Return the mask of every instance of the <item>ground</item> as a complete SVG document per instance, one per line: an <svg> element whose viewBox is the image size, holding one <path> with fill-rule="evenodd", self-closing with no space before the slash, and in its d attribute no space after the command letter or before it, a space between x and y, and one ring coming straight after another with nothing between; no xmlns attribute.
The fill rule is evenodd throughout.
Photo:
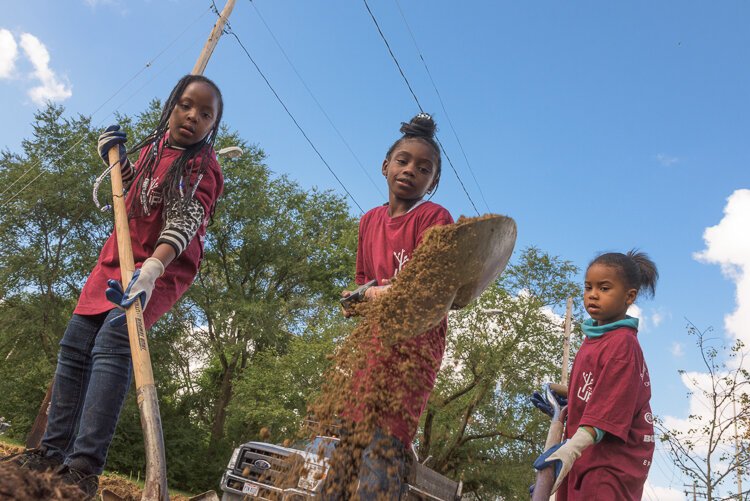
<svg viewBox="0 0 750 501"><path fill-rule="evenodd" d="M53 473L38 473L16 468L11 465L0 465L0 501L13 500L23 501L32 500L69 501L80 500L81 492L76 488L60 483ZM123 477L106 473L100 479L100 488L106 488L122 497L127 501L139 501L141 497L141 489L139 485ZM20 451L20 447L7 444L0 442L0 457ZM173 494L169 498L174 501L188 501L188 496Z"/></svg>

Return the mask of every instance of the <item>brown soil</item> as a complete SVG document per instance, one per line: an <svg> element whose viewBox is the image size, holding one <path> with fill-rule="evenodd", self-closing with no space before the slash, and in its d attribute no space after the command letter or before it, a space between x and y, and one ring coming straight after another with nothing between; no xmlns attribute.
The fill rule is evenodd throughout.
<svg viewBox="0 0 750 501"><path fill-rule="evenodd" d="M462 279L461 249L457 233L458 228L475 219L463 219L454 225L433 227L426 232L421 244L409 262L393 281L389 292L372 301L353 305L360 318L354 330L336 351L332 368L326 376L321 396L308 408L316 420L325 424L340 422L340 417L356 415L356 424L347 419L344 426L349 432L336 450L328 483L329 493L351 498L356 490L361 452L372 440L373 429L383 426L382 415L398 416L415 431L419 420L408 412L404 403L413 399L413 395L431 391L435 381L423 376L431 368L437 372L436 358L442 355L444 341L433 330L444 318L451 306Z"/></svg>
<svg viewBox="0 0 750 501"><path fill-rule="evenodd" d="M0 463L0 500L37 501L41 500L60 501L78 501L83 498L84 494L78 487L63 483L57 475L51 472L43 473L21 469L11 463Z"/></svg>
<svg viewBox="0 0 750 501"><path fill-rule="evenodd" d="M12 500L21 501L38 501L42 500L57 501L78 500L82 499L82 493L78 488L61 483L53 472L41 473L25 470L21 470L11 464L5 463L0 463L0 501ZM112 475L102 475L100 479L100 490L105 488L122 497L127 501L141 501L142 489L136 484L124 478ZM0 457L22 451L21 447L0 443ZM188 501L188 497L180 495L173 495L169 498L174 501Z"/></svg>

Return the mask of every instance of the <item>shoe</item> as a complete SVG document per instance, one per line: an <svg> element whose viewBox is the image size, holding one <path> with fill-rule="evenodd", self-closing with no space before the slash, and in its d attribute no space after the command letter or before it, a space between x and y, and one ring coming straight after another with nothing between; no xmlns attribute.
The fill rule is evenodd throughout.
<svg viewBox="0 0 750 501"><path fill-rule="evenodd" d="M74 469L64 464L59 466L55 473L60 476L63 482L70 485L76 485L86 496L82 499L86 501L95 499L99 486L99 476L95 474L89 474L80 470Z"/></svg>
<svg viewBox="0 0 750 501"><path fill-rule="evenodd" d="M62 463L61 459L54 457L47 456L45 448L37 448L35 449L29 449L0 458L0 462L6 462L11 463L23 469L27 469L42 472L59 467Z"/></svg>

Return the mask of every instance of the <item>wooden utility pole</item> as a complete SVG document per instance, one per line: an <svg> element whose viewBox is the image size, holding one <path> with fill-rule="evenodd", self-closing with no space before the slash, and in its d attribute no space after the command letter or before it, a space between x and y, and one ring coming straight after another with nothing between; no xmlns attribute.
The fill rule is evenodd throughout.
<svg viewBox="0 0 750 501"><path fill-rule="evenodd" d="M569 358L570 354L570 341L572 326L572 309L573 301L572 297L568 297L566 304L566 312L564 326L563 353L562 365L561 384L567 387L568 381Z"/></svg>
<svg viewBox="0 0 750 501"><path fill-rule="evenodd" d="M213 28L191 73L192 74L202 75L204 72L210 58L223 32L225 26L237 0L228 0Z"/></svg>
<svg viewBox="0 0 750 501"><path fill-rule="evenodd" d="M734 418L733 420L735 439L735 454L736 472L738 495L738 500L742 500L742 469L739 462L740 446L740 442L737 427L737 423L736 404L734 396L734 392L732 396L733 414Z"/></svg>

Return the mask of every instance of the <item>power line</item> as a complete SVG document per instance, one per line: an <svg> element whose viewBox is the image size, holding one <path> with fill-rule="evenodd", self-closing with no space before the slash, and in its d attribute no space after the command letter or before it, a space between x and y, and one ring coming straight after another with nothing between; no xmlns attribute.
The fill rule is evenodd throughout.
<svg viewBox="0 0 750 501"><path fill-rule="evenodd" d="M389 52L401 75L419 108L420 112L424 112L423 108L392 49L383 32L367 1L368 0L363 0L366 8L369 14ZM436 140L458 180L464 192L478 216L480 214L473 200L465 186L453 163L440 140L436 135L435 138Z"/></svg>
<svg viewBox="0 0 750 501"><path fill-rule="evenodd" d="M228 21L224 32L233 36L241 47L250 61L256 69L276 98L300 132L342 188L346 194L353 202L359 208L360 212L364 214L364 210L362 208L334 171L314 144L286 105L257 64L247 49L233 29Z"/></svg>
<svg viewBox="0 0 750 501"><path fill-rule="evenodd" d="M441 107L448 121L452 131L461 151L484 204L489 213L490 209L484 196L481 186L478 182L456 130L446 108L441 95L434 80L413 33L401 7L399 0L395 0L396 4L416 49L420 59L421 60L435 92L441 105Z"/></svg>
<svg viewBox="0 0 750 501"><path fill-rule="evenodd" d="M94 115L138 77L142 73L147 69L151 67L156 60L161 56L184 35L187 31L210 11L212 7L209 7L194 20L181 32L163 49L151 59L122 85L117 90L92 112L90 116ZM44 158L48 155L48 151L43 151L39 156L39 160L26 169L21 175L0 193L0 198L13 187L18 182L34 169L40 166ZM9 199L0 205L0 210L7 205L42 175L45 172L42 170L38 175L20 189ZM60 160L68 153L76 147L85 139L85 134L68 149L58 156ZM98 123L100 124L113 113L111 112Z"/></svg>
<svg viewBox="0 0 750 501"><path fill-rule="evenodd" d="M249 0L259 17L284 57L291 67L306 90L327 120L356 161L362 171L381 196L387 198L380 185L376 183L369 174L360 160L342 134L334 124L331 118L320 103L302 77L273 32L268 25L253 0Z"/></svg>

